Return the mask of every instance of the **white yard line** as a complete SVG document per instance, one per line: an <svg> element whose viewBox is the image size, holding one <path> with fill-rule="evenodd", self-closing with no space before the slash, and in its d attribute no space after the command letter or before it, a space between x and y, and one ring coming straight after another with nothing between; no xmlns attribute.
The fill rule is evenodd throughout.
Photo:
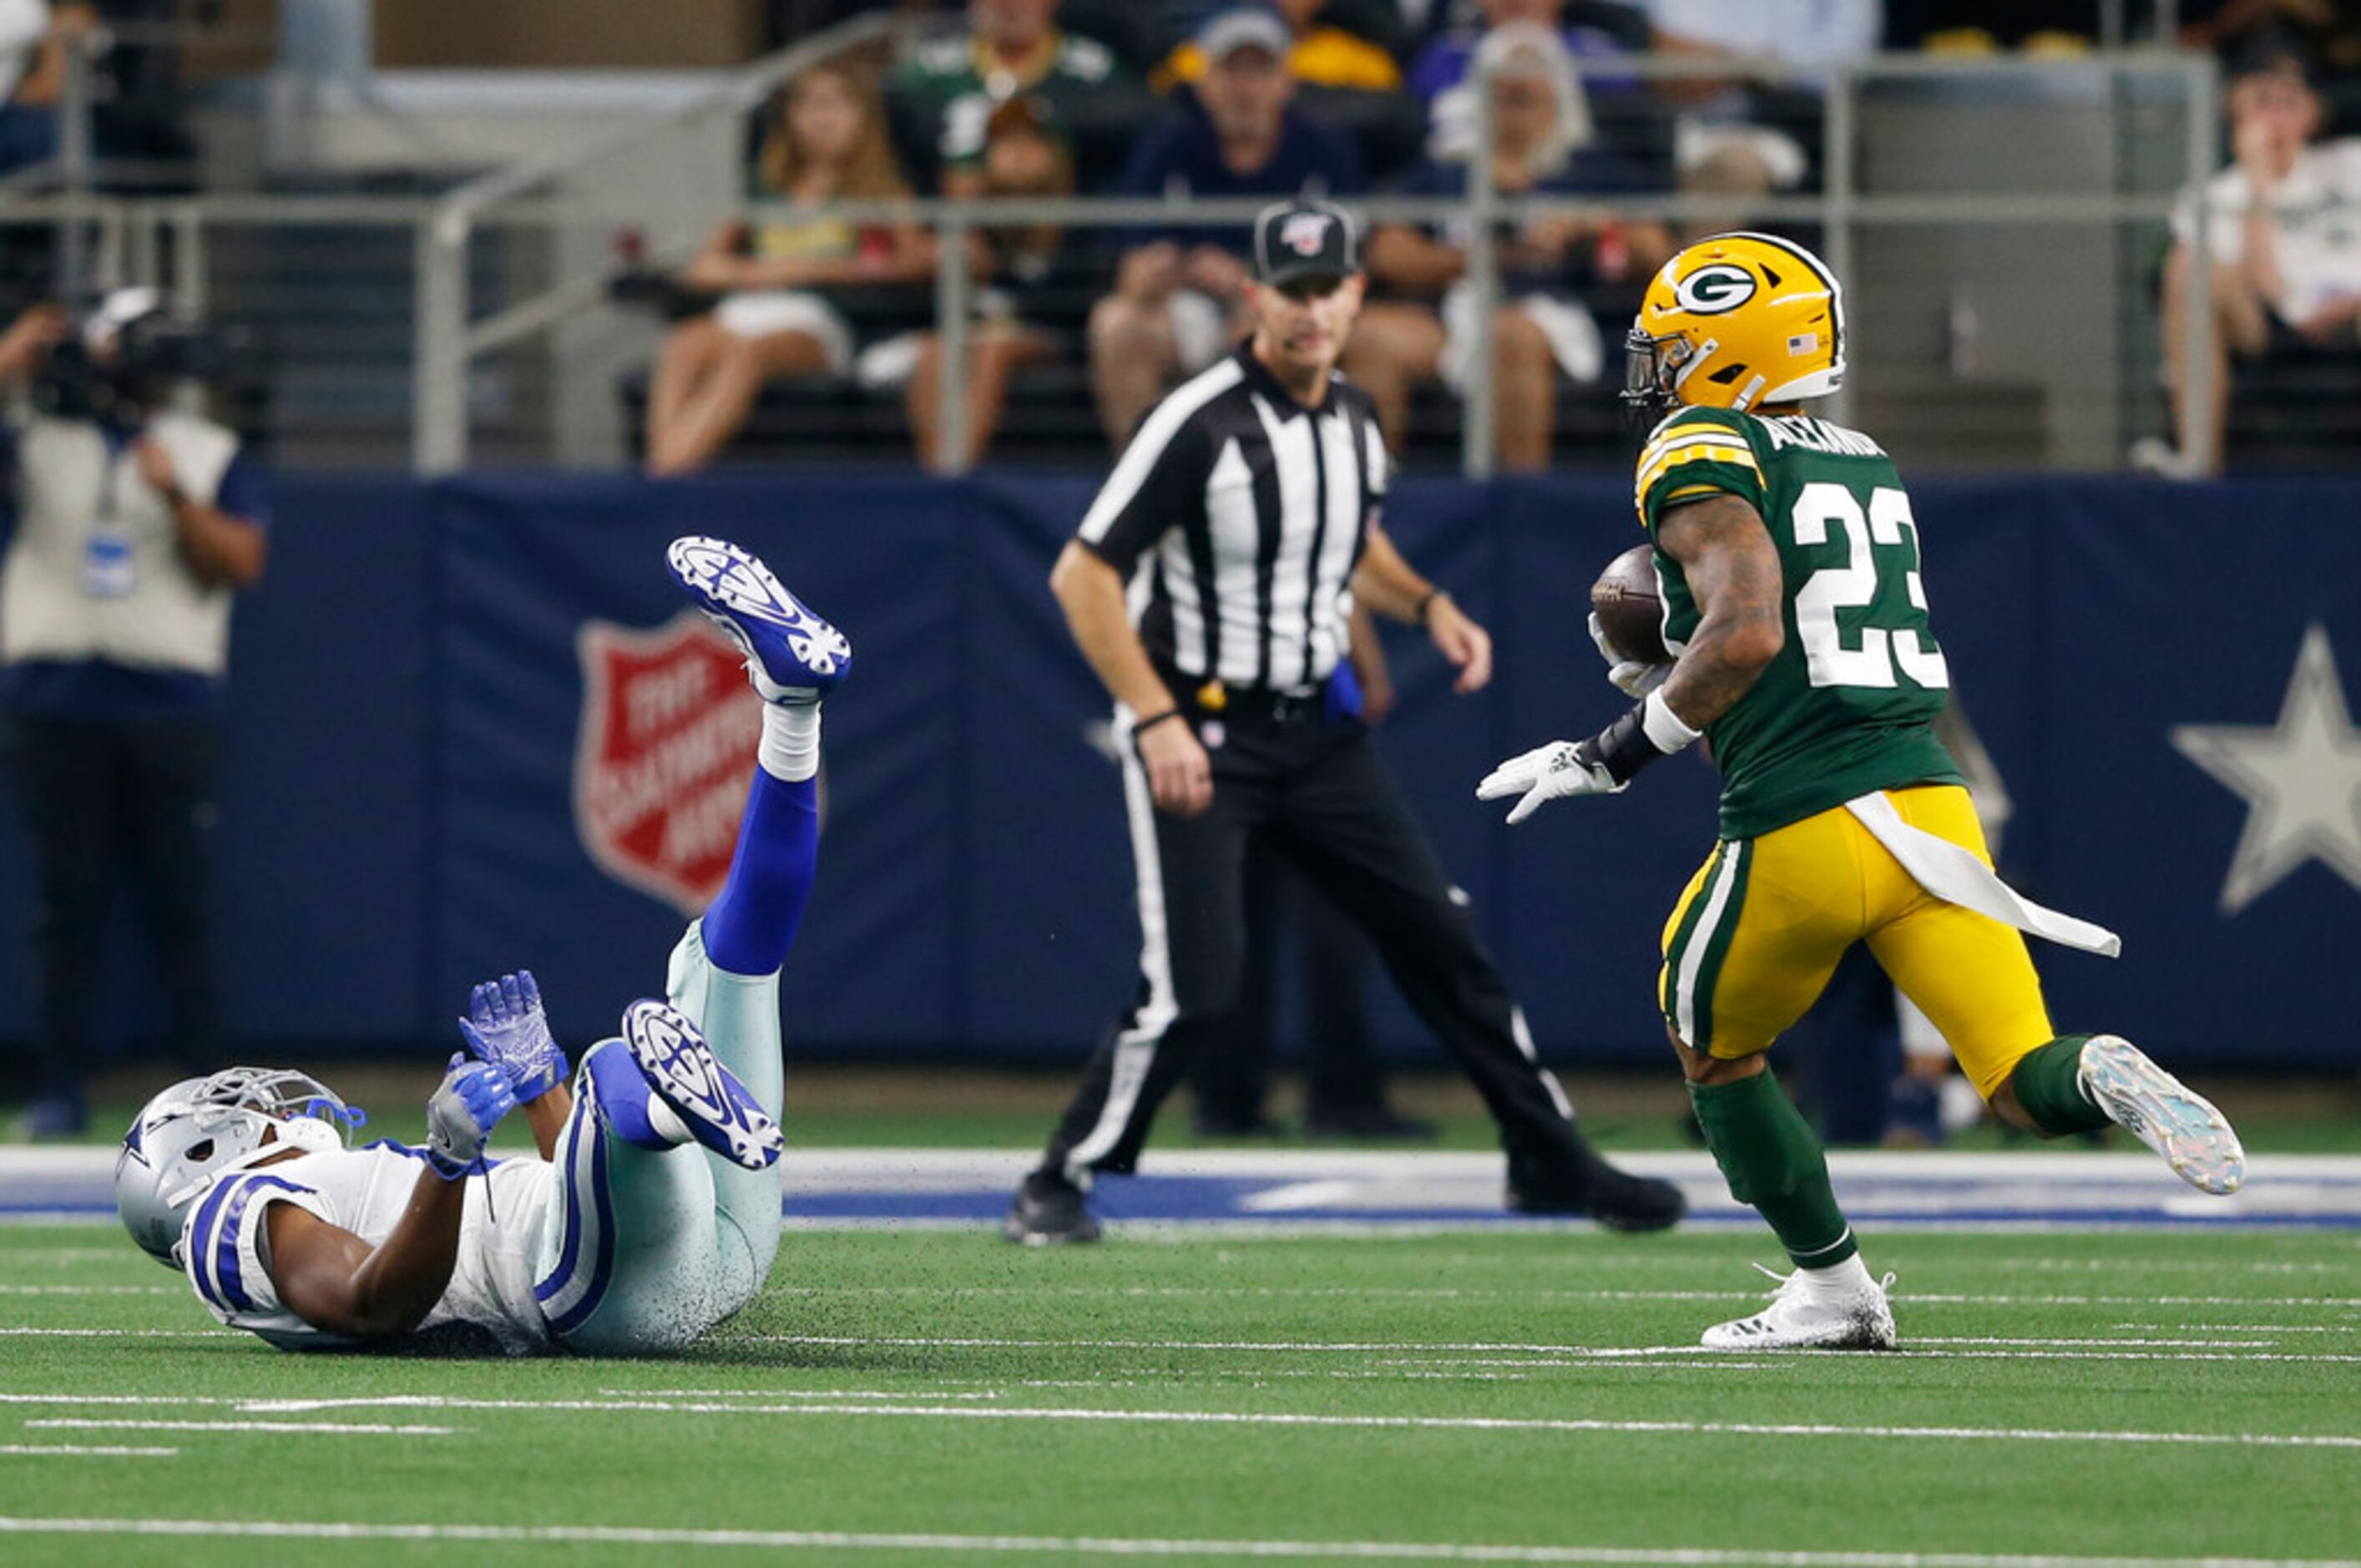
<svg viewBox="0 0 2361 1568"><path fill-rule="evenodd" d="M0 1326L0 1336L110 1339L120 1338L154 1338L170 1339L245 1337L236 1331L221 1329L178 1331L165 1330L27 1326Z"/></svg>
<svg viewBox="0 0 2361 1568"><path fill-rule="evenodd" d="M1002 1397L997 1392L757 1389L689 1389L669 1388L639 1389L609 1387L598 1390L603 1398L807 1398L898 1400L930 1399L953 1400L987 1400Z"/></svg>
<svg viewBox="0 0 2361 1568"><path fill-rule="evenodd" d="M115 1430L221 1433L236 1433L434 1436L456 1436L460 1429L431 1425L236 1420L201 1420L52 1418L26 1420L27 1429L75 1430Z"/></svg>
<svg viewBox="0 0 2361 1568"><path fill-rule="evenodd" d="M0 1296L54 1296L75 1297L109 1296L163 1296L186 1294L186 1288L162 1286L76 1286L0 1284Z"/></svg>
<svg viewBox="0 0 2361 1568"><path fill-rule="evenodd" d="M735 1336L739 1341L837 1348L1096 1350L1278 1354L1465 1353L1546 1356L1567 1360L1750 1355L1762 1354L1713 1350L1698 1345L1633 1347L1587 1347L1537 1343L1475 1342L1443 1343L1385 1342L1230 1342L830 1336L767 1334ZM2259 1351L2023 1350L1997 1352L1940 1348L1913 1352L1919 1358L2001 1356L2028 1359L2294 1362L2312 1364L2361 1363L2361 1354ZM1905 1339L1905 1348L1916 1343L1943 1344L1947 1342Z"/></svg>
<svg viewBox="0 0 2361 1568"><path fill-rule="evenodd" d="M2361 1561L2341 1559L2181 1558L1977 1554L1910 1552L1815 1552L1429 1542L1063 1537L556 1526L553 1527L150 1519L47 1519L0 1517L0 1533L537 1544L606 1544L745 1549L1168 1557L1206 1557L1641 1565L1644 1568L2361 1568Z"/></svg>
<svg viewBox="0 0 2361 1568"><path fill-rule="evenodd" d="M1389 1430L1593 1432L2104 1443L2309 1449L2361 1450L2361 1436L2340 1434L2278 1434L1828 1424L1621 1420L1581 1419L1347 1415L1288 1412L1010 1407L977 1405L766 1404L634 1399L519 1400L411 1395L368 1397L253 1399L240 1402L239 1409L250 1412L292 1413L363 1409L692 1414L875 1416L926 1419Z"/></svg>
<svg viewBox="0 0 2361 1568"><path fill-rule="evenodd" d="M177 1456L181 1451L174 1447L117 1446L91 1446L73 1444L0 1444L0 1455L16 1457L165 1458Z"/></svg>
<svg viewBox="0 0 2361 1568"><path fill-rule="evenodd" d="M1579 1301L1736 1301L1752 1299L1744 1288L1712 1289L1641 1289L1524 1288L1270 1287L1123 1286L962 1287L948 1292L940 1286L788 1287L765 1290L765 1296L804 1298L857 1297L1072 1298L1095 1299L1522 1299ZM1894 1292L1894 1300L1919 1304L2290 1307L2325 1308L2361 1311L2361 1296L2312 1297L2258 1297L2121 1296L2053 1293L1981 1295L1911 1291L1905 1288ZM2340 1272L2361 1273L2361 1261ZM1726 1266L1715 1263L1714 1271L1727 1274Z"/></svg>
<svg viewBox="0 0 2361 1568"><path fill-rule="evenodd" d="M2273 1350L2268 1340L2195 1340L2108 1338L2043 1338L1988 1336L1910 1336L1907 1343L1913 1346L2007 1346L2050 1349L2103 1348L2120 1349Z"/></svg>

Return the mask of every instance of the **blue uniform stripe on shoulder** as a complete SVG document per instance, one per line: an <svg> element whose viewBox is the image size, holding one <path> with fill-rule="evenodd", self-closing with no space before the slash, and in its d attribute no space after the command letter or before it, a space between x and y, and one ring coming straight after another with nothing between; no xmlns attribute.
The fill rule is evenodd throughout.
<svg viewBox="0 0 2361 1568"><path fill-rule="evenodd" d="M223 1188L227 1201L216 1226L213 1252L217 1288L214 1299L228 1310L239 1311L252 1310L255 1303L244 1286L238 1257L240 1229L251 1201L258 1193L272 1189L295 1193L308 1193L314 1190L270 1175L248 1175Z"/></svg>
<svg viewBox="0 0 2361 1568"><path fill-rule="evenodd" d="M214 1255L210 1245L214 1226L236 1182L217 1182L199 1206L195 1220L189 1232L190 1245L188 1251L192 1282L206 1299L225 1310L231 1310L212 1277L211 1265Z"/></svg>

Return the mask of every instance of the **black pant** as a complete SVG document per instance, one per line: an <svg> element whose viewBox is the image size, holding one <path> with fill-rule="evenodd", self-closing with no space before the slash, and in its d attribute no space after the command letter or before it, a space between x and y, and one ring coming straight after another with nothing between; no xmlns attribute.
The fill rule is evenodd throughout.
<svg viewBox="0 0 2361 1568"><path fill-rule="evenodd" d="M1045 1168L1127 1173L1134 1168L1157 1110L1230 1012L1238 995L1246 946L1245 868L1250 839L1282 858L1369 937L1397 988L1470 1077L1500 1129L1512 1182L1524 1189L1580 1186L1590 1157L1560 1088L1520 1043L1525 1032L1503 981L1359 721L1323 722L1317 703L1268 705L1244 694L1219 719L1221 743L1210 748L1214 788L1209 811L1189 819L1153 810L1144 769L1131 753L1122 764L1139 878L1144 971L1138 999L1095 1056L1048 1146ZM1214 738L1213 720L1196 717L1200 739Z"/></svg>
<svg viewBox="0 0 2361 1568"><path fill-rule="evenodd" d="M220 1006L212 948L210 840L216 816L219 726L204 719L101 720L19 715L10 723L15 779L36 862L35 945L39 980L35 1048L42 1094L75 1092L92 1058L91 1040L109 901L121 866L131 873L144 926L154 948L168 1011L168 1054L190 1067L217 1068Z"/></svg>
<svg viewBox="0 0 2361 1568"><path fill-rule="evenodd" d="M1279 966L1290 926L1300 943L1307 1077L1307 1114L1311 1120L1383 1108L1385 1071L1371 1049L1364 993L1369 947L1356 927L1274 854L1258 845L1249 846L1245 872L1246 952L1238 1003L1202 1051L1192 1081L1199 1118L1237 1125L1252 1124L1263 1116L1273 1059Z"/></svg>

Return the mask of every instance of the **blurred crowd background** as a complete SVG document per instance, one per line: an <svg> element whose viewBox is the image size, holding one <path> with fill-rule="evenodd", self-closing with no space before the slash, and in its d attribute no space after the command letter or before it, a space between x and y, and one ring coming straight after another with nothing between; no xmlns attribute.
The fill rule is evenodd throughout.
<svg viewBox="0 0 2361 1568"><path fill-rule="evenodd" d="M1853 287L1855 389L1843 411L1922 467L2210 470L2341 466L2353 448L2354 301L2361 300L2361 153L2341 137L2356 108L2361 7L2334 0L1290 0L1268 5L1113 0L712 0L663 9L612 0L487 0L463 9L385 0L12 0L0 6L0 280L25 304L124 282L162 282L238 348L223 387L251 439L278 464L450 466L485 459L683 472L706 466L837 461L1093 465L1165 386L1219 354L1235 330L1245 206L1306 190L1369 203L1372 301L1347 369L1376 395L1404 464L1487 471L1620 464L1620 338L1646 275L1677 244L1723 227L1777 228L1827 251ZM2200 174L2213 241L2192 269ZM68 246L59 203L92 220Z"/></svg>

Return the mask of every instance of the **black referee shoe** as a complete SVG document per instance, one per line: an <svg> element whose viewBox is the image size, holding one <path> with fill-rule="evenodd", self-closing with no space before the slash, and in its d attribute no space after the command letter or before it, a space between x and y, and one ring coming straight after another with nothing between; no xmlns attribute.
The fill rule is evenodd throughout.
<svg viewBox="0 0 2361 1568"><path fill-rule="evenodd" d="M1059 1172L1044 1168L1030 1173L1019 1186L1004 1224L1004 1235L1011 1242L1031 1246L1099 1241L1102 1228L1088 1209L1085 1193Z"/></svg>
<svg viewBox="0 0 2361 1568"><path fill-rule="evenodd" d="M1631 1233L1666 1229L1677 1223L1686 1212L1686 1201L1676 1186L1664 1180L1633 1176L1594 1156L1584 1167L1561 1178L1522 1179L1512 1170L1506 1194L1506 1206L1513 1212L1539 1215L1586 1215L1608 1230Z"/></svg>

